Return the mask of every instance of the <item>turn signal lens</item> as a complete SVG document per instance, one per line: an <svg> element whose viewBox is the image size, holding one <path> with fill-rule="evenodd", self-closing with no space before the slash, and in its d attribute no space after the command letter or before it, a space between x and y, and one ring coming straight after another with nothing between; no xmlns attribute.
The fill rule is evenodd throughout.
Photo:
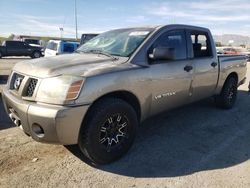
<svg viewBox="0 0 250 188"><path fill-rule="evenodd" d="M83 82L83 80L78 80L80 81L73 82L70 86L67 93L66 100L73 100L77 98L82 86Z"/></svg>

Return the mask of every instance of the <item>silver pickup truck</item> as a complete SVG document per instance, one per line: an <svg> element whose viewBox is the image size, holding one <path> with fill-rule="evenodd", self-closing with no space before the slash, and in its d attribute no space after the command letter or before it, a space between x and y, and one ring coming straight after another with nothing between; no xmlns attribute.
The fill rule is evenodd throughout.
<svg viewBox="0 0 250 188"><path fill-rule="evenodd" d="M161 112L205 98L214 96L217 106L226 109L232 108L236 100L238 86L245 82L246 68L247 63L245 56L217 56L213 39L209 30L204 28L182 25L166 25L166 26L131 28L112 30L99 35L83 45L73 54L37 59L16 64L8 81L7 85L2 94L3 99L6 110L13 122L22 128L25 133L40 142L57 143L65 145L78 144L82 152L94 162L100 164L109 163L123 156L130 149L136 134L138 124L147 118Z"/></svg>

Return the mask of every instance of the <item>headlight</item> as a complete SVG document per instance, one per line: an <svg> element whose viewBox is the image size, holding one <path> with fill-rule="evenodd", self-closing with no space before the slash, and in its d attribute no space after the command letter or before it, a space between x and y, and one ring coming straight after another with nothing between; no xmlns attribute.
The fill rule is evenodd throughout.
<svg viewBox="0 0 250 188"><path fill-rule="evenodd" d="M42 80L37 93L36 100L36 101L43 102L58 104L62 104L68 101L71 101L76 99L77 98L82 86L84 82L84 78L82 77L71 76L65 75L60 76L51 78L47 78Z"/></svg>

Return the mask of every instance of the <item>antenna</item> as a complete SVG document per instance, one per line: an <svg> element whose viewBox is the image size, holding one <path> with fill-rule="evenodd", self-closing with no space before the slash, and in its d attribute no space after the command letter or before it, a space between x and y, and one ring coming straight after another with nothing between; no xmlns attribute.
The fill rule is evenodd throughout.
<svg viewBox="0 0 250 188"><path fill-rule="evenodd" d="M77 26L77 2L76 1L78 0L75 0L75 23L76 37L76 41L78 39L78 35Z"/></svg>

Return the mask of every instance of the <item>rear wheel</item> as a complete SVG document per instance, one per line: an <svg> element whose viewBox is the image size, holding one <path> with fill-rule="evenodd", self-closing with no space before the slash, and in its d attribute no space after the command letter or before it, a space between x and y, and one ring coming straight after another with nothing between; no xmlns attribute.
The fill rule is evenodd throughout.
<svg viewBox="0 0 250 188"><path fill-rule="evenodd" d="M236 101L237 95L237 79L234 77L229 77L226 81L220 94L221 95L219 95L215 97L215 101L217 106L226 109L231 109L234 105Z"/></svg>
<svg viewBox="0 0 250 188"><path fill-rule="evenodd" d="M112 162L118 159L124 155L128 151L132 144L135 137L138 121L135 111L129 104L124 101L120 99L111 98L107 98L99 102L93 107L88 115L86 123L82 127L79 137L79 146L82 152L90 159L95 163L100 164L104 164Z"/></svg>

